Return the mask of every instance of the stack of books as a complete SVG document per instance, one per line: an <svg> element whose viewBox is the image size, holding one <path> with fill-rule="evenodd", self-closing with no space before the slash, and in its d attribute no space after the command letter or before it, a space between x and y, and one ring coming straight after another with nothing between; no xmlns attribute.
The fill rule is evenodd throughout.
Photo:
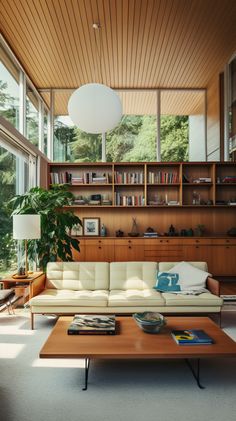
<svg viewBox="0 0 236 421"><path fill-rule="evenodd" d="M68 335L89 334L108 334L115 335L115 315L75 315L74 318L67 331Z"/></svg>
<svg viewBox="0 0 236 421"><path fill-rule="evenodd" d="M159 236L160 235L156 232L144 232L144 235L143 236L147 238L154 238Z"/></svg>
<svg viewBox="0 0 236 421"><path fill-rule="evenodd" d="M208 345L213 344L213 340L204 330L192 329L189 329L185 330L175 330L171 332L172 337L173 337L177 344L182 345Z"/></svg>

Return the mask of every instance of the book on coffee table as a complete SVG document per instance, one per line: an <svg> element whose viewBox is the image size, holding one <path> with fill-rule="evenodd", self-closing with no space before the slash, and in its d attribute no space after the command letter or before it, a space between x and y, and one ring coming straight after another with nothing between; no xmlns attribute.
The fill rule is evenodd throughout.
<svg viewBox="0 0 236 421"><path fill-rule="evenodd" d="M115 334L115 315L75 315L73 320L70 325L67 332L69 335L88 334Z"/></svg>
<svg viewBox="0 0 236 421"><path fill-rule="evenodd" d="M177 344L182 345L208 345L213 343L213 339L203 330L187 329L185 330L175 330L171 332L172 337L173 337Z"/></svg>

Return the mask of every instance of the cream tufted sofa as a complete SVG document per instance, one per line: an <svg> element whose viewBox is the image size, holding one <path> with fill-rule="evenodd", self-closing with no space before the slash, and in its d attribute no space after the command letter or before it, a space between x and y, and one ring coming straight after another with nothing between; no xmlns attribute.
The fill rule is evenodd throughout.
<svg viewBox="0 0 236 421"><path fill-rule="evenodd" d="M34 314L43 314L109 313L120 314L127 314L145 311L155 311L172 314L181 313L221 313L222 300L219 296L219 282L209 277L206 284L209 291L198 295L179 295L168 293L160 293L152 288L156 283L157 271L166 271L172 268L177 262L136 262L60 262L48 263L45 279L32 284L32 296L30 300L31 318L31 327L34 328ZM198 268L207 271L207 264L203 262L188 262Z"/></svg>

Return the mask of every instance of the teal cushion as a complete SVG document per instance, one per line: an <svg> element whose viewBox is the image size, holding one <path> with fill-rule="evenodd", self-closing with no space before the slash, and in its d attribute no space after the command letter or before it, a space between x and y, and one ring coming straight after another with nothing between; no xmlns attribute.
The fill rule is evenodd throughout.
<svg viewBox="0 0 236 421"><path fill-rule="evenodd" d="M158 272L157 277L157 281L155 286L154 287L155 290L162 292L181 291L181 288L179 284L179 277L178 273Z"/></svg>

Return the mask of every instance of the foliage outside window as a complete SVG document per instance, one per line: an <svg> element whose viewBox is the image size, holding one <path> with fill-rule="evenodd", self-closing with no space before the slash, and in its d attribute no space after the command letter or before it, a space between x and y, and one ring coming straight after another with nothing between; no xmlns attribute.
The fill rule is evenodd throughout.
<svg viewBox="0 0 236 421"><path fill-rule="evenodd" d="M0 275L16 270L16 256L15 243L12 238L12 220L10 217L11 212L8 207L8 203L11 198L16 194L16 176L17 158L11 153L2 147L0 147L0 236L1 240L0 245Z"/></svg>
<svg viewBox="0 0 236 421"><path fill-rule="evenodd" d="M0 115L11 123L15 128L19 129L19 73L11 62L11 68L12 72L8 71L8 70L5 66L1 60L0 65ZM0 52L2 52L1 48Z"/></svg>
<svg viewBox="0 0 236 421"><path fill-rule="evenodd" d="M31 88L27 85L26 107L26 136L29 141L36 146L38 146L39 140L39 103L38 98Z"/></svg>

